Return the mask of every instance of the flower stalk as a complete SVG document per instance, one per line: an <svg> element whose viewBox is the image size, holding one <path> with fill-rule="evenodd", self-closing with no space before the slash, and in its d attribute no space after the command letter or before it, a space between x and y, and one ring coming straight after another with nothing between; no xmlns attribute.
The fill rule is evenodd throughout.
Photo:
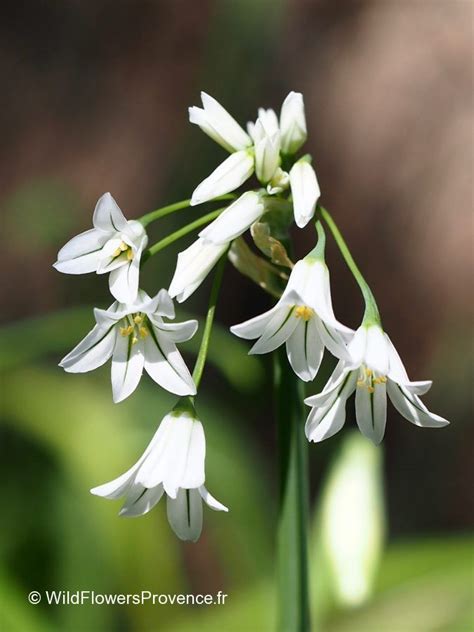
<svg viewBox="0 0 474 632"><path fill-rule="evenodd" d="M303 383L295 374L288 363L284 349L279 349L275 354L275 376L274 385L276 397L276 410L279 451L280 480L279 501L279 521L277 535L277 582L278 628L279 632L307 632L310 628L308 565L307 560L308 503L308 483L307 444L304 433L302 398L303 398Z"/></svg>

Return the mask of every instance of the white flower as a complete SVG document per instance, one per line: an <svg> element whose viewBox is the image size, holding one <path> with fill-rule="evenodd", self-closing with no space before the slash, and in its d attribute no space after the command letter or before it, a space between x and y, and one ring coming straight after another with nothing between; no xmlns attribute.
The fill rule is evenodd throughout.
<svg viewBox="0 0 474 632"><path fill-rule="evenodd" d="M290 182L289 178L289 174L278 167L270 181L267 186L267 191L269 195L274 195L279 193L288 188Z"/></svg>
<svg viewBox="0 0 474 632"><path fill-rule="evenodd" d="M125 495L125 502L120 512L122 516L138 516L147 513L158 503L164 492L167 496L167 513L170 524L178 537L183 540L197 541L202 531L202 501L216 511L229 511L226 507L217 501L205 488L205 437L202 424L196 415L192 406L182 407L178 404L172 412L165 416L143 455L133 467L113 481L91 489L91 493L110 499L116 499Z"/></svg>
<svg viewBox="0 0 474 632"><path fill-rule="evenodd" d="M303 98L302 93L290 92L283 103L281 110L280 117L281 149L286 154L294 154L303 144L306 140L307 136L307 132Z"/></svg>
<svg viewBox="0 0 474 632"><path fill-rule="evenodd" d="M314 170L306 159L302 158L295 163L290 171L289 176L293 202L295 222L299 228L304 228L314 215L317 201L320 196L320 190Z"/></svg>
<svg viewBox="0 0 474 632"><path fill-rule="evenodd" d="M199 237L207 241L217 245L227 244L244 233L249 227L263 215L265 208L263 199L257 192L249 191L240 196L237 200L228 206L215 220L199 233Z"/></svg>
<svg viewBox="0 0 474 632"><path fill-rule="evenodd" d="M348 347L351 358L349 362L340 361L321 394L306 398L305 403L313 407L306 422L306 435L310 441L318 442L335 434L343 427L345 420L345 408L348 397L356 390L356 418L360 431L375 443L380 443L384 435L386 420L386 408L387 394L400 414L414 424L423 427L442 427L448 424L447 420L428 411L418 396L427 392L431 386L431 381L410 381L400 358L389 338L378 325L360 326Z"/></svg>
<svg viewBox="0 0 474 632"><path fill-rule="evenodd" d="M138 294L140 258L148 240L145 230L140 222L126 219L110 193L106 193L99 200L94 211L93 220L94 228L78 235L69 241L58 253L58 259L54 265L58 271L69 274L81 274L93 272L100 274L110 273L109 278L109 285L112 295L119 301L125 303L134 301Z"/></svg>
<svg viewBox="0 0 474 632"><path fill-rule="evenodd" d="M196 124L209 136L228 151L231 152L238 151L250 147L252 143L251 139L248 135L229 113L219 104L217 100L204 92L201 92L201 97L203 108L195 107L189 107L189 119L191 123Z"/></svg>
<svg viewBox="0 0 474 632"><path fill-rule="evenodd" d="M247 339L259 338L250 351L251 355L271 352L285 342L289 361L294 371L303 381L313 380L319 368L326 347L339 358L347 358L344 336L353 332L336 320L333 310L330 292L329 271L323 260L309 255L297 263L293 269L282 297L272 309L265 313L241 324L231 327L231 331L238 336Z"/></svg>
<svg viewBox="0 0 474 632"><path fill-rule="evenodd" d="M178 323L164 323L162 317L173 319L175 315L173 303L166 290L162 290L152 299L140 289L137 299L133 303L125 304L115 302L106 310L94 309L96 324L90 333L67 355L63 359L60 364L67 372L76 373L88 372L101 366L112 357L111 377L114 402L120 402L130 395L137 387L144 369L154 381L168 391L180 395L196 394L196 386L175 344L191 339L197 329L198 323L194 320Z"/></svg>
<svg viewBox="0 0 474 632"><path fill-rule="evenodd" d="M228 246L227 244L217 245L200 238L185 250L179 253L176 268L169 289L169 293L172 298L176 298L179 303L184 301L197 289L226 250Z"/></svg>
<svg viewBox="0 0 474 632"><path fill-rule="evenodd" d="M254 125L248 125L254 142L255 154L255 169L258 180L265 185L270 182L279 166L280 162L280 134L277 117L274 111L270 109L266 110L260 107L258 119Z"/></svg>

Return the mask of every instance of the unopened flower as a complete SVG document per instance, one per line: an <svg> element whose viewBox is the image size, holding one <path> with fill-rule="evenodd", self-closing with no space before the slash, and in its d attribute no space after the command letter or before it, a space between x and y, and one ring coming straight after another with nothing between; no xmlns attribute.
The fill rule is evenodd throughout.
<svg viewBox="0 0 474 632"><path fill-rule="evenodd" d="M206 451L204 429L191 404L185 405L178 403L174 410L165 416L143 455L133 467L113 481L91 489L93 494L110 499L125 497L125 502L120 512L122 516L140 516L151 510L166 492L167 497L167 512L169 523L178 537L183 540L197 541L202 531L202 501L216 511L229 511L226 507L217 501L205 488L205 455Z"/></svg>
<svg viewBox="0 0 474 632"><path fill-rule="evenodd" d="M292 194L295 220L297 226L301 228L305 227L314 215L317 201L320 196L320 191L315 172L313 168L306 158L302 158L295 163L291 169L289 175L290 185Z"/></svg>
<svg viewBox="0 0 474 632"><path fill-rule="evenodd" d="M110 193L106 193L99 200L96 206L93 217L93 229L83 232L72 239L59 251L57 260L54 265L58 271L69 274L81 274L93 272L100 274L109 273L109 285L112 295L119 301L125 303L135 301L138 292L140 260L143 250L146 246L148 239L144 228L140 222L126 219Z"/></svg>
<svg viewBox="0 0 474 632"><path fill-rule="evenodd" d="M81 373L93 370L103 365L108 359L112 357L111 377L114 402L120 402L129 396L137 387L144 369L155 382L170 392L180 395L196 394L196 388L190 373L175 344L190 339L196 331L198 324L196 319L180 323L168 323L163 321L163 317L174 320L175 314L173 303L166 290L161 290L153 299L140 289L137 299L133 303L123 304L115 301L107 310L94 309L96 324L89 334L67 355L62 359L60 366L70 373Z"/></svg>
<svg viewBox="0 0 474 632"><path fill-rule="evenodd" d="M442 427L448 424L447 420L429 411L418 396L427 392L431 386L431 381L410 381L404 366L397 352L389 338L379 325L374 324L369 326L361 325L348 346L351 360L339 362L321 394L306 398L305 403L312 407L306 423L306 435L310 441L318 442L337 433L344 426L346 401L355 390L356 419L361 432L376 444L381 442L385 431L387 394L399 413L414 424L423 427Z"/></svg>
<svg viewBox="0 0 474 632"><path fill-rule="evenodd" d="M283 103L281 110L280 117L281 149L284 154L293 154L305 143L307 136L306 120L305 117L303 95L292 91L288 95Z"/></svg>
<svg viewBox="0 0 474 632"><path fill-rule="evenodd" d="M350 329L339 323L334 315L331 298L328 268L322 259L308 256L296 263L290 275L285 291L276 305L270 310L263 314L231 328L233 334L246 339L258 339L250 351L251 354L269 353L285 343L288 359L294 371L303 381L313 380L319 368L326 347L338 358L348 358L344 338L352 333Z"/></svg>

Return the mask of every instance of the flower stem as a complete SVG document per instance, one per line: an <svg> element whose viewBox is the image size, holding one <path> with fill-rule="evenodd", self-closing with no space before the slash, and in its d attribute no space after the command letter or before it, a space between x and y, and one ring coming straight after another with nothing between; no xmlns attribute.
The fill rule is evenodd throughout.
<svg viewBox="0 0 474 632"><path fill-rule="evenodd" d="M304 435L303 390L303 383L293 372L288 362L284 348L275 352L275 384L280 472L280 498L279 521L277 537L277 566L278 584L277 588L278 616L278 632L307 632L310 628L308 565L307 560L308 500L307 442Z"/></svg>
<svg viewBox="0 0 474 632"><path fill-rule="evenodd" d="M152 256L194 230L208 223L217 217L226 208L224 207L207 214L177 230L154 244L143 253L142 259L142 263Z"/></svg>
<svg viewBox="0 0 474 632"><path fill-rule="evenodd" d="M201 380L206 360L213 323L216 306L227 256L226 252L221 258L217 265L216 271L214 277L209 300L209 304L203 333L201 343L192 376L196 386L198 388Z"/></svg>
<svg viewBox="0 0 474 632"><path fill-rule="evenodd" d="M324 207L318 205L318 210L321 216L330 230L346 263L359 286L365 302L365 311L363 321L366 325L373 324L380 324L381 320L377 304L370 288L355 262L349 249L343 237L331 215Z"/></svg>
<svg viewBox="0 0 474 632"><path fill-rule="evenodd" d="M188 208L191 204L191 198L186 200L180 201L160 208L144 215L138 220L145 228L150 223L156 220L183 209ZM233 200L236 196L233 194L227 194L215 198L211 201L216 201Z"/></svg>

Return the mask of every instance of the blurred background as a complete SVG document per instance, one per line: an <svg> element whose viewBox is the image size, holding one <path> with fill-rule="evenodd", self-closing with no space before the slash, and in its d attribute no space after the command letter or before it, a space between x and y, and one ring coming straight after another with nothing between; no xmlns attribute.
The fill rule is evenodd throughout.
<svg viewBox="0 0 474 632"><path fill-rule="evenodd" d="M207 475L210 491L232 509L228 515L205 511L203 536L198 544L180 544L168 526L163 505L141 519L118 519L119 505L91 496L88 488L116 477L136 461L173 399L145 379L133 396L118 406L112 405L108 367L82 376L64 374L56 364L92 326L91 306L106 307L110 301L103 278L62 276L51 267L59 248L73 235L89 228L95 202L109 190L129 219L184 197L226 156L220 148L187 121L187 106L199 104L200 89L214 95L243 123L255 117L257 106L278 108L289 90L304 92L309 135L307 150L313 154L325 205L332 211L377 297L385 325L414 379L434 378L433 390L423 399L430 408L453 422L444 430L424 430L411 425L390 408L384 447L374 448L356 432L351 410L344 431L326 442L308 447L311 472L311 598L315 631L454 632L474 629L472 605L473 555L471 348L472 297L468 290L472 260L473 5L467 0L401 0L332 2L328 0L186 0L66 2L4 0L0 10L0 69L2 81L0 197L5 265L1 339L3 421L2 428L1 612L4 632L161 631L271 632L275 619L274 568L277 485L276 447L269 358L248 358L247 345L229 336L227 327L261 312L272 303L256 286L228 266L217 316L218 322L198 409L206 428L208 443ZM95 590L99 592L228 593L226 606L31 606L25 598L30 590ZM352 279L331 243L328 250L336 312L343 322L357 327L364 307ZM169 283L179 247L165 250L145 267L142 285L150 293ZM150 243L203 213L195 207L150 226ZM208 283L187 301L180 314L203 315L207 303ZM296 235L298 255L304 255L315 240L310 231ZM187 346L186 359L192 364L198 340Z"/></svg>

